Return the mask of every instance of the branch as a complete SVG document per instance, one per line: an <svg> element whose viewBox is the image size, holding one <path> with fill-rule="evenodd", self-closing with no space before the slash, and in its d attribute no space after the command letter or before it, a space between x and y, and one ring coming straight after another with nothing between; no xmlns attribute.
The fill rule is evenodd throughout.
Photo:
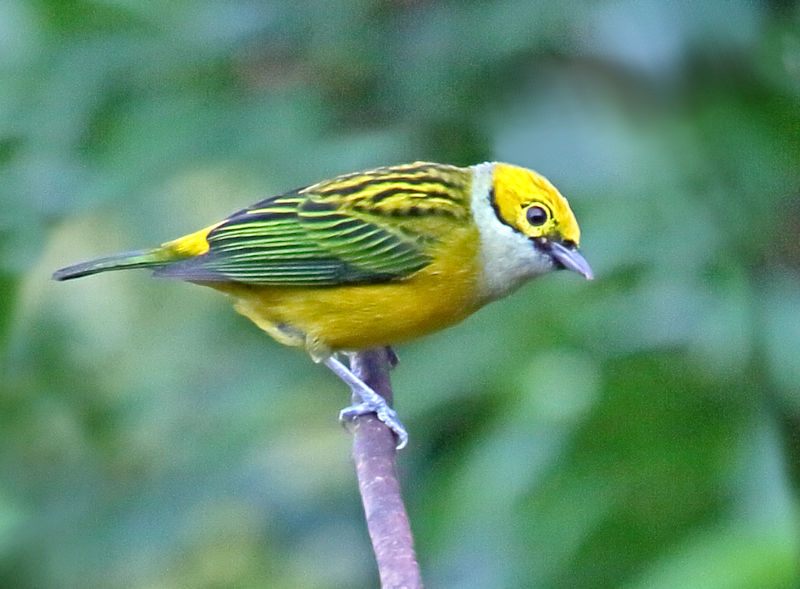
<svg viewBox="0 0 800 589"><path fill-rule="evenodd" d="M354 439L352 455L355 465L369 533L377 562L382 588L415 589L422 587L421 576L413 545L413 539L407 514L402 500L396 465L396 439L392 431L371 413L351 420L349 427ZM388 371L397 362L390 348L376 348L351 355L350 365L352 371L391 404L393 397Z"/></svg>

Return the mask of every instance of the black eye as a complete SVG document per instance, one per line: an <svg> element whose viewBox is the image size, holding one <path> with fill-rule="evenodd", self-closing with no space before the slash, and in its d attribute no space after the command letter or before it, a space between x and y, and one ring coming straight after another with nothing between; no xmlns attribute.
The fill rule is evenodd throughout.
<svg viewBox="0 0 800 589"><path fill-rule="evenodd" d="M533 226L540 226L544 224L548 219L548 213L543 207L539 206L532 206L527 209L526 214L527 221Z"/></svg>

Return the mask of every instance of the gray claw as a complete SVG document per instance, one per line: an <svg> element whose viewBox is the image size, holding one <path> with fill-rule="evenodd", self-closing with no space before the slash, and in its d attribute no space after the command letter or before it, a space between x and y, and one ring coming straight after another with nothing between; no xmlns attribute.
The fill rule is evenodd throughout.
<svg viewBox="0 0 800 589"><path fill-rule="evenodd" d="M358 416L372 413L376 414L377 418L393 431L398 440L396 447L397 451L403 448L407 445L408 439L408 434L405 428L400 421L395 411L386 404L375 406L366 402L362 402L345 408L340 411L339 416L340 421L351 420Z"/></svg>

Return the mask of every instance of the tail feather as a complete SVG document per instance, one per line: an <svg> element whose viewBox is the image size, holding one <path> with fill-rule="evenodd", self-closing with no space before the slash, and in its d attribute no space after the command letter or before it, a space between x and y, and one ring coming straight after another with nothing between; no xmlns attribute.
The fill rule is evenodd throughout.
<svg viewBox="0 0 800 589"><path fill-rule="evenodd" d="M57 270L53 275L53 279L61 281L112 270L147 267L160 267L169 261L162 248L149 249L126 252L81 263Z"/></svg>

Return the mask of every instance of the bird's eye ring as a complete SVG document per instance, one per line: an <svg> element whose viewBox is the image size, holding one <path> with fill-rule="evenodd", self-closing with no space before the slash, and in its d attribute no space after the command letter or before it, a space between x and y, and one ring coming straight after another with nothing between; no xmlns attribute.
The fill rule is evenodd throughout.
<svg viewBox="0 0 800 589"><path fill-rule="evenodd" d="M529 224L533 226L540 226L546 223L548 219L548 214L547 210L540 206L535 205L530 207L526 211L526 218Z"/></svg>

